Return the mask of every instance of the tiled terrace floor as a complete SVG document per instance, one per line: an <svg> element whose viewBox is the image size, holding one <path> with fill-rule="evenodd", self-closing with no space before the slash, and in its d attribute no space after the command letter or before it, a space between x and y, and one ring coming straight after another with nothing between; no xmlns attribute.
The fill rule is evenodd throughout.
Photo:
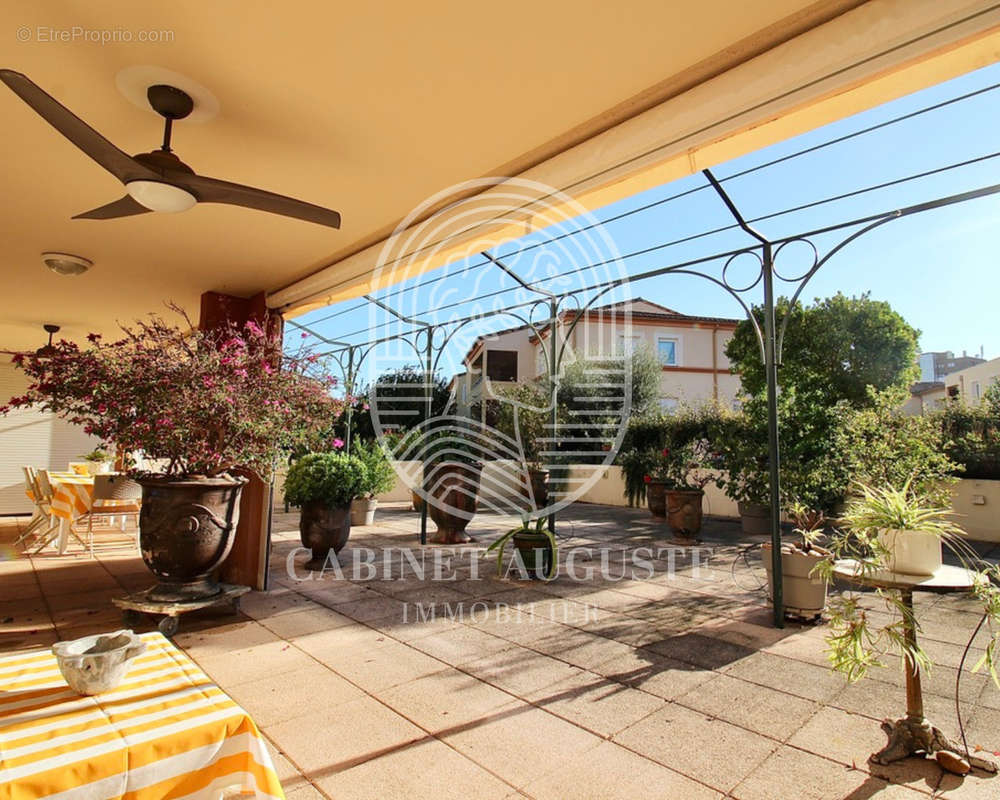
<svg viewBox="0 0 1000 800"><path fill-rule="evenodd" d="M341 559L343 575L302 582L286 572L287 556L298 546L295 515L279 515L272 559L273 591L246 596L240 618L209 614L185 619L175 641L251 713L271 743L288 798L587 798L754 799L999 797L1000 778L943 776L935 763L913 759L890 768L874 768L865 759L885 742L878 721L903 712L902 675L895 662L861 684L848 686L825 666L822 625L774 629L762 594L753 588L762 573L736 560L741 543L735 523L710 520L697 563L690 550L676 554L673 573L668 551L617 580L637 547L670 547L663 528L639 511L576 504L561 524L563 557L574 549L578 581L564 574L550 584L495 579L493 557L481 558L485 544L509 523L481 515L471 526L477 545L455 550L436 581L430 557L421 581L401 549L415 546L419 517L400 506L380 509L378 526L355 529ZM8 652L119 626L111 596L148 585L150 577L137 557L108 551L95 562L81 555L21 557L7 549L9 560L0 564L0 649ZM977 617L967 599L921 596L917 604L926 648L939 664L925 684L927 713L950 735L958 733L953 697L956 668ZM962 711L969 743L1000 751L1000 691L979 674L962 678ZM12 540L17 523L7 522L0 541ZM356 552L363 572L351 574ZM601 577L602 553L611 575Z"/></svg>

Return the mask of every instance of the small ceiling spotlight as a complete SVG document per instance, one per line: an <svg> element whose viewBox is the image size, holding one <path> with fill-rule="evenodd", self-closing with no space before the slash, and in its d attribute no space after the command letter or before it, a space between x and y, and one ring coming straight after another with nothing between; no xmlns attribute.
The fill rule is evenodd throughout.
<svg viewBox="0 0 1000 800"><path fill-rule="evenodd" d="M55 273L66 276L79 275L87 271L93 264L93 262L80 256L65 253L53 252L46 252L41 254L41 257L46 266Z"/></svg>

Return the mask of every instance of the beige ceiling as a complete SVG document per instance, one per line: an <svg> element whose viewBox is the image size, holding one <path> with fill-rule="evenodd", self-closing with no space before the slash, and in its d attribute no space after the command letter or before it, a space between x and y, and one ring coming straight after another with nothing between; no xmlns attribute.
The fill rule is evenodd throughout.
<svg viewBox="0 0 1000 800"><path fill-rule="evenodd" d="M124 150L134 153L154 149L162 135L158 117L131 105L116 88L115 77L125 66L154 65L182 73L207 87L220 100L221 112L207 123L178 123L173 140L176 152L200 173L266 188L340 210L344 225L339 231L246 209L206 205L178 215L152 214L110 221L70 220L72 215L118 198L124 193L117 181L74 148L9 91L0 85L2 175L0 348L29 348L43 340L42 322L58 322L71 338L133 318L173 300L196 312L199 293L214 290L243 295L280 287L374 240L431 193L461 180L523 167L659 99L702 73L707 74L858 2L702 0L698 3L643 0L615 3L568 0L480 4L463 2L385 3L308 2L288 5L242 2L8 2L0 10L0 66L20 70ZM73 27L117 36L147 30L172 31L172 43L38 41L40 28L73 31ZM80 254L96 262L90 273L76 278L58 277L43 267L38 254L49 249Z"/></svg>

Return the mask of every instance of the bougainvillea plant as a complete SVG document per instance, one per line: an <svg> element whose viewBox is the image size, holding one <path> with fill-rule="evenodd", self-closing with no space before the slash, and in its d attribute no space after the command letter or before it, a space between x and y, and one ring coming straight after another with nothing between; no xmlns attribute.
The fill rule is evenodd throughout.
<svg viewBox="0 0 1000 800"><path fill-rule="evenodd" d="M25 395L12 398L0 411L39 404L115 448L117 452L160 462L166 475L219 475L239 466L267 479L279 455L321 435L340 412L341 401L330 395L334 380L324 376L315 356L303 351L291 355L283 351L281 339L252 322L205 331L194 327L180 309L184 325L171 324L156 315L122 327L123 338L106 343L99 334L90 334L85 348L64 339L47 352L16 354L12 360L32 381ZM124 469L133 474L141 471L127 457Z"/></svg>
<svg viewBox="0 0 1000 800"><path fill-rule="evenodd" d="M714 473L709 470L717 467L718 458L708 440L703 438L687 442L679 446L665 448L652 458L648 474L643 478L646 483L653 481L664 482L669 490L703 490L705 486L714 479Z"/></svg>

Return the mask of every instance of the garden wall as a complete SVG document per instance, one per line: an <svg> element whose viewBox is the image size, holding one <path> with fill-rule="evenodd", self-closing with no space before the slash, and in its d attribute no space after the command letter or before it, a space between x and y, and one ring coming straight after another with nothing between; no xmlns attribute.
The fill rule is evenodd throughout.
<svg viewBox="0 0 1000 800"><path fill-rule="evenodd" d="M1000 543L1000 480L984 480L968 479L959 481L954 491L954 505L960 524L973 539ZM601 476L581 495L580 502L617 506L627 506L624 490L624 480L620 466L607 467L584 465L571 466L570 479L576 481L584 481L597 470ZM705 490L705 513L713 516L738 517L737 504L710 483ZM493 486L510 484L512 465L505 462L490 462L484 470L484 481ZM410 501L410 489L398 476L394 489L380 495L378 499L384 502ZM396 462L414 483L419 477L420 462ZM277 503L282 501L283 472L276 477L275 497Z"/></svg>

